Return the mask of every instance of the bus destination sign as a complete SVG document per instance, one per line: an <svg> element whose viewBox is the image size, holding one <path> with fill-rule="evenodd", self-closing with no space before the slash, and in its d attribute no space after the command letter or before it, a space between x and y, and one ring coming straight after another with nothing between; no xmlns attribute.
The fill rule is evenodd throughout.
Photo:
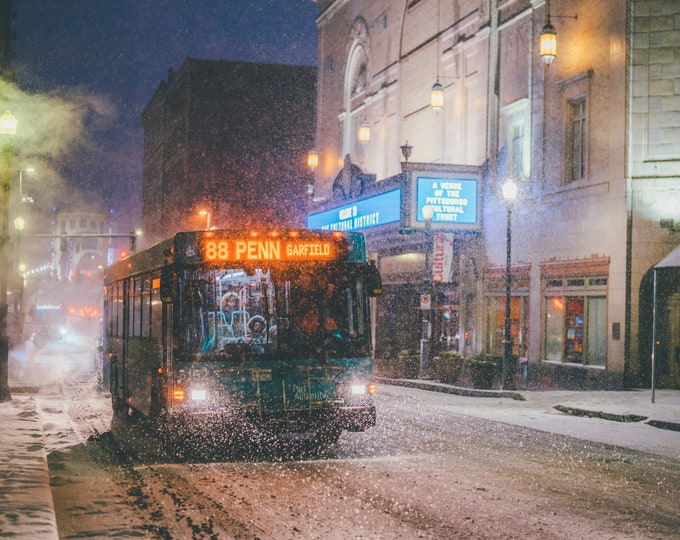
<svg viewBox="0 0 680 540"><path fill-rule="evenodd" d="M318 238L223 238L205 238L200 245L201 258L205 261L240 261L247 262L270 261L299 260L334 260L337 255L337 244L329 239Z"/></svg>

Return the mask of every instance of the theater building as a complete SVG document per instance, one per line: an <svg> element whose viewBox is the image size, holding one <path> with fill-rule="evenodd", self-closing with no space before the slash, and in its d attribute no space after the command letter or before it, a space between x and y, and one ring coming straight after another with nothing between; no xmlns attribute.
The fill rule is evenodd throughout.
<svg viewBox="0 0 680 540"><path fill-rule="evenodd" d="M385 294L376 301L376 356L390 358L403 349L417 349L428 326L431 351L453 350L465 356L503 354L508 313L513 356L527 366L524 383L539 388L618 388L650 385L654 339L654 378L659 386L680 388L680 288L671 254L680 242L680 137L677 128L680 111L680 42L675 21L680 20L680 4L650 0L551 0L318 0L319 54L314 173L306 220L310 227L363 231L382 274ZM511 179L517 189L514 200L505 199L502 188ZM554 48L541 50L541 39L552 39Z"/></svg>

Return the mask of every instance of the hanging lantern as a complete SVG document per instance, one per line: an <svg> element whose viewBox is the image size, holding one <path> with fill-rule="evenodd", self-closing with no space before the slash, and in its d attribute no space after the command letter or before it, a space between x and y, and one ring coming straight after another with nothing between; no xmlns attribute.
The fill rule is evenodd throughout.
<svg viewBox="0 0 680 540"><path fill-rule="evenodd" d="M312 150L308 153L307 158L307 165L310 170L310 171L314 172L318 166L319 162L319 156L317 151L316 150Z"/></svg>
<svg viewBox="0 0 680 540"><path fill-rule="evenodd" d="M543 28L540 37L540 55L546 65L550 65L556 57L556 31L549 19Z"/></svg>
<svg viewBox="0 0 680 540"><path fill-rule="evenodd" d="M366 144L370 141L371 133L371 129L369 124L365 120L360 126L358 132L358 139L361 144Z"/></svg>
<svg viewBox="0 0 680 540"><path fill-rule="evenodd" d="M438 113L444 106L444 90L438 79L434 85L433 85L431 93L431 101L430 106Z"/></svg>

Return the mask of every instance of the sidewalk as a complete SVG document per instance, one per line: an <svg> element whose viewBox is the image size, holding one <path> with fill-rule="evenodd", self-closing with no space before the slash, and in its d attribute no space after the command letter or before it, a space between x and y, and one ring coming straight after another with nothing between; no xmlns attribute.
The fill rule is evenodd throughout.
<svg viewBox="0 0 680 540"><path fill-rule="evenodd" d="M12 388L12 401L0 403L0 536L5 537L45 540L59 539L51 491L44 440L43 429L35 397L25 394L15 393Z"/></svg>
<svg viewBox="0 0 680 540"><path fill-rule="evenodd" d="M571 437L650 453L680 460L680 390L656 390L654 403L650 390L612 391L524 391L480 390L457 387L427 380L377 379L379 386L377 394L400 394L412 392L411 387L443 394L438 406L443 409L461 414Z"/></svg>
<svg viewBox="0 0 680 540"><path fill-rule="evenodd" d="M531 407L553 407L560 412L571 415L603 419L621 422L643 422L654 427L680 432L680 390L656 390L653 403L651 390L609 391L525 391L481 390L454 386L424 379L400 379L378 378L377 383L402 386L469 397L504 398L520 401L526 401Z"/></svg>

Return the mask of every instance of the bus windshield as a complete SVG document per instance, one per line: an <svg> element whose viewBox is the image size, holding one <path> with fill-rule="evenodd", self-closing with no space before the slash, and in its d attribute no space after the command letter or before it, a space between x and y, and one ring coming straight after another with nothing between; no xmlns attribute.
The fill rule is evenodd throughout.
<svg viewBox="0 0 680 540"><path fill-rule="evenodd" d="M182 335L175 335L176 352L185 357L198 360L227 359L242 361L252 357L325 359L336 356L365 356L370 354L368 335L368 315L362 274L350 264L318 264L314 265L288 265L284 268L201 268L186 271L180 276L178 308L174 315L182 319L174 328L182 328Z"/></svg>

